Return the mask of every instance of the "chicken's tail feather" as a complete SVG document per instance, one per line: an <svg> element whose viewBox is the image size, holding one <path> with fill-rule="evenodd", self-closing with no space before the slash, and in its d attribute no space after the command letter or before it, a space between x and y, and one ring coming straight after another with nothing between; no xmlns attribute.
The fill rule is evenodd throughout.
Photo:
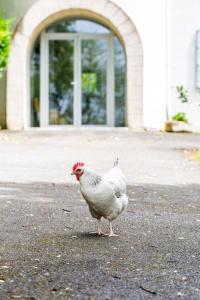
<svg viewBox="0 0 200 300"><path fill-rule="evenodd" d="M119 164L119 159L118 156L114 162L113 167L117 167Z"/></svg>

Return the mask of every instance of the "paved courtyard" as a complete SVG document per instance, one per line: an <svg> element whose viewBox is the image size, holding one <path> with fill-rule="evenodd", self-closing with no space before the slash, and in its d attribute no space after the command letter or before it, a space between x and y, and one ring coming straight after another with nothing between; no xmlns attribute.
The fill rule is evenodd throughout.
<svg viewBox="0 0 200 300"><path fill-rule="evenodd" d="M0 203L0 299L121 299L200 299L200 183L200 167L196 161L192 160L184 149L194 149L200 146L200 136L189 134L135 133L125 130L72 131L35 131L23 133L15 133L0 131ZM75 161L83 161L89 166L100 172L106 171L117 156L120 158L121 166L127 177L128 185L129 205L126 213L114 222L114 229L121 236L117 238L99 237L92 233L96 228L96 222L91 217L78 189L78 185L70 175L71 167ZM108 224L104 222L104 231L108 230Z"/></svg>

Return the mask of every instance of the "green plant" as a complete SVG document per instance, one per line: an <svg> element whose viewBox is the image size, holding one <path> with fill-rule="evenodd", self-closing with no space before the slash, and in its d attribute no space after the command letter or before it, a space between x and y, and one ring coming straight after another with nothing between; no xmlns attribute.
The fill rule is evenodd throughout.
<svg viewBox="0 0 200 300"><path fill-rule="evenodd" d="M178 94L179 92L179 96L178 97L181 101L181 103L187 103L189 101L188 98L188 93L187 89L186 89L182 86L178 86L176 87Z"/></svg>
<svg viewBox="0 0 200 300"><path fill-rule="evenodd" d="M187 116L186 118L186 113L182 112L180 112L176 114L172 117L172 120L177 121L181 121L187 123L188 121Z"/></svg>
<svg viewBox="0 0 200 300"><path fill-rule="evenodd" d="M11 24L12 20L10 19L4 19L1 15L0 17L0 78L2 77L3 71L5 70L7 63L10 49L11 37L12 39Z"/></svg>

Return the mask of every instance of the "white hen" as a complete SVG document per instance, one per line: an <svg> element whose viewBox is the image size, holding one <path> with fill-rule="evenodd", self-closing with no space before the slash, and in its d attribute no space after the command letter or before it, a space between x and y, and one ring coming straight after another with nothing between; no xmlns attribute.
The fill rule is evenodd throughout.
<svg viewBox="0 0 200 300"><path fill-rule="evenodd" d="M128 202L128 198L126 194L126 184L125 177L120 169L118 159L114 163L113 168L110 169L106 174L102 175L97 174L96 172L84 166L84 163L77 163L73 166L73 170L72 175L75 175L80 184L80 189L83 196L89 207L92 216L98 220L98 233L99 235L103 234L100 228L100 221L102 217L108 220L110 225L110 231L109 236L116 236L113 231L112 226L112 221L118 217L124 210L127 206Z"/></svg>

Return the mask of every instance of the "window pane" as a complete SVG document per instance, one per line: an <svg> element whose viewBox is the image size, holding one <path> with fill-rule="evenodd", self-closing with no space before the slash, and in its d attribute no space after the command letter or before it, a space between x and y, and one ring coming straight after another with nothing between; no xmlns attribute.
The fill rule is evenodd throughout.
<svg viewBox="0 0 200 300"><path fill-rule="evenodd" d="M115 48L114 47L115 59L115 126L125 126L125 92L126 64L125 53L123 47L120 42L119 39L115 38L115 44L114 42Z"/></svg>
<svg viewBox="0 0 200 300"><path fill-rule="evenodd" d="M111 31L104 26L99 24L92 21L81 19L83 20L65 20L65 19L55 23L49 27L48 27L46 31L49 32L58 32L63 33L61 32L76 33L108 33Z"/></svg>
<svg viewBox="0 0 200 300"><path fill-rule="evenodd" d="M34 127L39 127L40 125L40 44L38 39L35 44L32 52L31 61L30 73L31 79L31 126Z"/></svg>
<svg viewBox="0 0 200 300"><path fill-rule="evenodd" d="M107 41L103 40L83 40L81 45L82 61L82 124L92 125L102 125L106 124L106 92L107 70Z"/></svg>
<svg viewBox="0 0 200 300"><path fill-rule="evenodd" d="M49 124L54 125L69 124L73 124L73 96L74 64L74 42L71 40L53 40L49 42Z"/></svg>

